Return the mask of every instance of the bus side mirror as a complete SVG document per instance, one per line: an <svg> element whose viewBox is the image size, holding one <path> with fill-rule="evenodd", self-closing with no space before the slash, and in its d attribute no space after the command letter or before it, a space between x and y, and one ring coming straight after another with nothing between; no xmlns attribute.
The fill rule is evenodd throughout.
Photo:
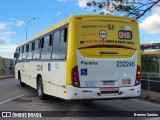
<svg viewBox="0 0 160 120"><path fill-rule="evenodd" d="M19 58L19 53L14 53L14 58Z"/></svg>

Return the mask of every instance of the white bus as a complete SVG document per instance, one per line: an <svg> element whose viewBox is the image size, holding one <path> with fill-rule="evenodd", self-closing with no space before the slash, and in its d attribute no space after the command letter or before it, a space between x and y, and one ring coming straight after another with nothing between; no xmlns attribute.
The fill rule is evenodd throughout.
<svg viewBox="0 0 160 120"><path fill-rule="evenodd" d="M112 99L131 98L140 96L141 87L140 68L141 64L140 55L140 44L137 20L124 17L111 16L101 15L78 15L76 16L72 16L57 24L28 40L23 43L17 47L15 55L16 62L15 69L15 76L19 81L21 86L24 87L26 84L36 89L37 89L39 98L44 100L45 95L49 95L57 97L68 100L89 99Z"/></svg>

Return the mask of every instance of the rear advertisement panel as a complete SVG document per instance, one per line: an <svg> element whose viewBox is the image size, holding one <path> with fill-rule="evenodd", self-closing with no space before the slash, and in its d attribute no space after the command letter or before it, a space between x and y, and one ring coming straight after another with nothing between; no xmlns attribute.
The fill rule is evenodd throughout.
<svg viewBox="0 0 160 120"><path fill-rule="evenodd" d="M87 21L83 20L85 21L77 21L77 30L76 34L77 38L76 41L77 41L79 45L78 48L92 45L113 45L120 45L136 48L137 42L138 40L139 42L138 30L137 32L138 28L137 23L133 22L125 23L127 22L115 21L94 21Z"/></svg>

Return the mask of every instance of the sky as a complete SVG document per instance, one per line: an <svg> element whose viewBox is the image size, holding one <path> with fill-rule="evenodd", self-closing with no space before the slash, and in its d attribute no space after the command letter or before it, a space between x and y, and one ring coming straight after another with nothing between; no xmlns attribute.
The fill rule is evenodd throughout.
<svg viewBox="0 0 160 120"><path fill-rule="evenodd" d="M25 41L26 39L26 23L30 20L31 20L28 25L27 30L28 31L27 38L30 38L42 31L57 23L66 18L67 18L72 15L85 14L99 14L90 9L85 9L88 0L0 0L0 52L0 56L6 58L13 58L13 55L15 51L16 46ZM160 7L156 7L150 12L149 12L144 16L140 19L138 20L139 24L140 32L140 43L160 42ZM34 18L36 19L31 19Z"/></svg>

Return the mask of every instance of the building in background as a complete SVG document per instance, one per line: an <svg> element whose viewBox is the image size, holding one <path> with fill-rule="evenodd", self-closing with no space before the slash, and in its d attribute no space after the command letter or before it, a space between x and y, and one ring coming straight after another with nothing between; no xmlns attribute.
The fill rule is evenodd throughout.
<svg viewBox="0 0 160 120"><path fill-rule="evenodd" d="M0 77L14 75L15 71L14 73L14 60L13 59L5 58L0 57Z"/></svg>
<svg viewBox="0 0 160 120"><path fill-rule="evenodd" d="M143 56L147 56L152 58L159 59L160 57L160 43L147 43L145 44L141 44L141 53Z"/></svg>

